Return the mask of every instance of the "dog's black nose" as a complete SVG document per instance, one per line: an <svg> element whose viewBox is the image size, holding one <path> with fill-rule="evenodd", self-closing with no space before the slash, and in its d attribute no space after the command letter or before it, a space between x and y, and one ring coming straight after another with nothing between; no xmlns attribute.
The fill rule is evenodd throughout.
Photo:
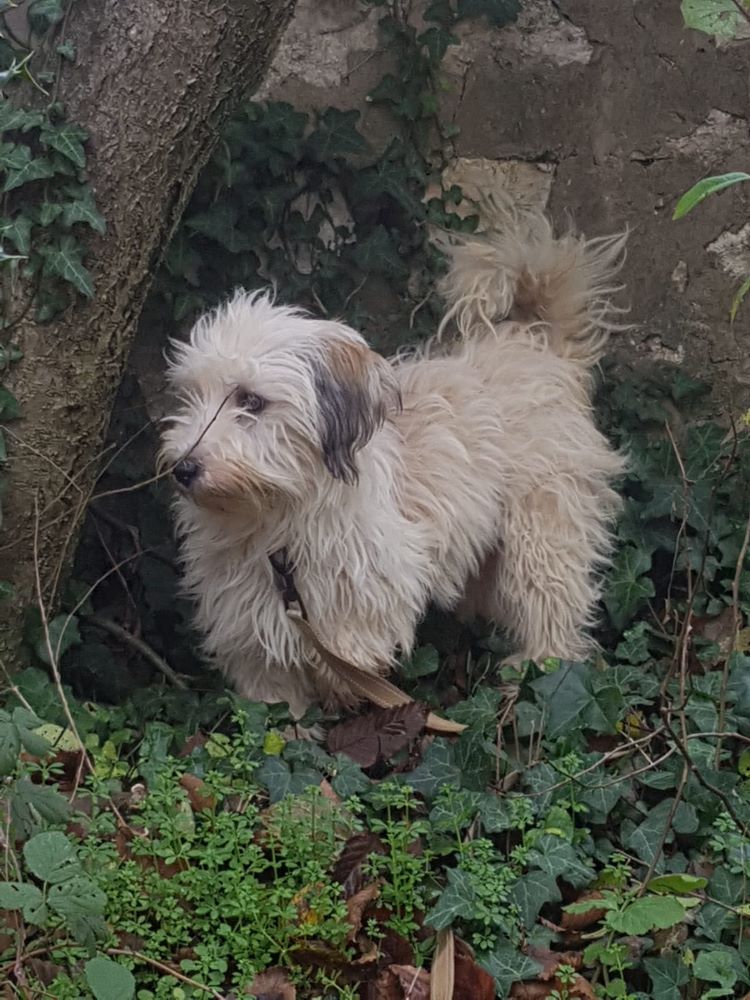
<svg viewBox="0 0 750 1000"><path fill-rule="evenodd" d="M184 459L177 464L173 470L173 474L178 483L185 488L189 487L197 477L200 471L200 467L198 463L190 459Z"/></svg>

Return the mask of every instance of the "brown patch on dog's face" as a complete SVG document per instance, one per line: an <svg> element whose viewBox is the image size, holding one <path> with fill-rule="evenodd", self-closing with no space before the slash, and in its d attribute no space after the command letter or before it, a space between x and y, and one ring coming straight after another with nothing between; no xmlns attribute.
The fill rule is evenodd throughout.
<svg viewBox="0 0 750 1000"><path fill-rule="evenodd" d="M349 484L355 484L359 476L354 457L384 422L389 409L400 407L400 395L393 370L388 362L364 345L340 342L330 346L326 365L318 369L315 379L320 417L320 435L324 461L331 474Z"/></svg>

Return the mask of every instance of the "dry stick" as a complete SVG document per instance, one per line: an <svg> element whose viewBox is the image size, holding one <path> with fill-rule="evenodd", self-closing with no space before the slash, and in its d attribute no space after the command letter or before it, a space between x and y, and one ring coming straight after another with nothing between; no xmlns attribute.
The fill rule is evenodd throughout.
<svg viewBox="0 0 750 1000"><path fill-rule="evenodd" d="M741 0L731 0L741 15L746 21L750 22L750 13Z"/></svg>
<svg viewBox="0 0 750 1000"><path fill-rule="evenodd" d="M722 790L705 779L695 765L690 757L688 748L666 718L669 709L663 709L664 725L674 741L678 750L697 781L709 792L717 797L722 803L728 813L745 837L750 836L750 831L737 814L735 809L728 797Z"/></svg>
<svg viewBox="0 0 750 1000"><path fill-rule="evenodd" d="M161 657L144 641L114 621L96 616L82 616L82 620L108 633L114 637L129 645L166 677L176 687L188 691L188 686L167 662Z"/></svg>
<svg viewBox="0 0 750 1000"><path fill-rule="evenodd" d="M736 651L741 622L741 617L739 607L739 592L742 573L750 541L750 511L749 511L742 545L737 561L732 589L733 635L733 643L731 652ZM719 730L723 730L726 712L726 696L728 684L731 654L726 656L723 666L719 707ZM722 742L720 738L717 743L715 762L718 769L722 748Z"/></svg>
<svg viewBox="0 0 750 1000"><path fill-rule="evenodd" d="M33 543L33 554L36 592L44 636L44 640L57 693L61 703L69 729L74 734L89 768L93 769L79 734L63 689L58 663L58 658L61 642L71 616L67 619L59 640L57 650L53 650L46 607L43 599L38 556L39 527L38 504L38 497L35 493L34 500L34 509L35 513Z"/></svg>
<svg viewBox="0 0 750 1000"><path fill-rule="evenodd" d="M141 953L127 949L117 948L108 948L105 952L109 955L118 955L128 957L134 960L148 964L166 974L171 976L188 985L209 994L217 1000L226 1000L225 996L211 987L192 979L165 963L159 961Z"/></svg>
<svg viewBox="0 0 750 1000"><path fill-rule="evenodd" d="M684 762L681 778L669 811L661 838L636 896L641 896L645 893L647 886L654 874L659 861L662 855L667 838L670 832L673 820L682 798L689 774L689 766Z"/></svg>

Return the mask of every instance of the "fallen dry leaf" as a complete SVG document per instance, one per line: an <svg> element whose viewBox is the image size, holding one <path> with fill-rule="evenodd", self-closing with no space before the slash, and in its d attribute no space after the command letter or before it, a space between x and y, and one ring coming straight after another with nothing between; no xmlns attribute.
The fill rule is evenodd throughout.
<svg viewBox="0 0 750 1000"><path fill-rule="evenodd" d="M361 928L364 913L369 904L380 896L380 886L379 882L374 882L347 899L346 903L347 909L347 919L351 926L346 938L349 942L353 941Z"/></svg>
<svg viewBox="0 0 750 1000"><path fill-rule="evenodd" d="M581 976L576 976L573 982L562 982L556 978L550 981L537 980L523 983L514 983L509 994L509 1000L547 1000L551 992L555 990L573 1000L596 1000L596 994L590 983Z"/></svg>
<svg viewBox="0 0 750 1000"><path fill-rule="evenodd" d="M426 970L409 965L391 965L389 971L395 977L402 991L403 1000L430 1000L430 976Z"/></svg>
<svg viewBox="0 0 750 1000"><path fill-rule="evenodd" d="M296 989L289 979L286 971L278 967L274 967L256 975L252 982L247 988L246 992L257 1000L296 1000Z"/></svg>
<svg viewBox="0 0 750 1000"><path fill-rule="evenodd" d="M203 780L192 774L186 773L180 776L179 782L182 788L186 791L190 805L194 812L209 811L215 809L217 802L215 796L211 793Z"/></svg>
<svg viewBox="0 0 750 1000"><path fill-rule="evenodd" d="M495 1000L496 993L494 979L470 957L466 955L457 954L455 960L455 974L453 1000Z"/></svg>
<svg viewBox="0 0 750 1000"><path fill-rule="evenodd" d="M355 833L346 842L332 872L332 878L343 886L345 898L354 895L362 888L364 881L363 867L368 858L374 853L385 854L385 848L379 837L369 832Z"/></svg>
<svg viewBox="0 0 750 1000"><path fill-rule="evenodd" d="M582 964L582 954L578 952L554 952L546 949L529 946L526 950L529 957L542 966L538 976L539 980L547 981L554 977L561 965L569 966L576 970L580 969Z"/></svg>
<svg viewBox="0 0 750 1000"><path fill-rule="evenodd" d="M208 735L199 730L187 739L178 752L177 757L187 757L191 755L193 751L205 745L209 739Z"/></svg>
<svg viewBox="0 0 750 1000"><path fill-rule="evenodd" d="M453 1000L455 981L455 938L452 930L449 928L438 931L430 974L430 1000Z"/></svg>
<svg viewBox="0 0 750 1000"><path fill-rule="evenodd" d="M342 752L363 767L371 766L381 759L388 759L405 747L424 730L427 713L427 708L414 702L388 709L377 709L339 724L329 732L327 742L330 753Z"/></svg>
<svg viewBox="0 0 750 1000"><path fill-rule="evenodd" d="M591 910L581 913L574 914L567 912L563 912L561 919L561 925L564 930L571 931L578 931L586 929L601 920L606 913L606 910L598 908L594 905L596 900L602 898L602 894L596 890L591 892L582 894L576 901L578 903L592 901L592 906Z"/></svg>
<svg viewBox="0 0 750 1000"><path fill-rule="evenodd" d="M336 804L341 804L341 799L334 790L329 781L324 778L320 783L320 788L322 795L330 801Z"/></svg>

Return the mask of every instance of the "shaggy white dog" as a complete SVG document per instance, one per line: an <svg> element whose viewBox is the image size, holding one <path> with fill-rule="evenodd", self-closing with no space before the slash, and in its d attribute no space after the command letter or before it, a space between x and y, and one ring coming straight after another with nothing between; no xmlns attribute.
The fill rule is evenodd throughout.
<svg viewBox="0 0 750 1000"><path fill-rule="evenodd" d="M386 673L397 650L408 652L429 601L467 617L478 615L507 627L523 659L584 657L599 592L598 572L607 559L617 498L609 485L624 465L593 424L590 401L591 373L615 324L609 296L623 253L624 235L587 241L571 235L556 240L547 221L533 212L497 210L492 230L447 246L450 268L441 288L448 308L441 330L454 330L452 347L436 342L410 356L386 361L349 327L276 304L268 293L241 293L196 324L187 343L175 343L169 379L181 402L164 436L162 460L172 468L181 491L176 503L188 591L194 599L206 649L241 694L253 700L287 701L298 718L311 703L348 704L357 699L308 649L286 613L269 557L285 549L311 623L328 649L367 671Z"/></svg>

